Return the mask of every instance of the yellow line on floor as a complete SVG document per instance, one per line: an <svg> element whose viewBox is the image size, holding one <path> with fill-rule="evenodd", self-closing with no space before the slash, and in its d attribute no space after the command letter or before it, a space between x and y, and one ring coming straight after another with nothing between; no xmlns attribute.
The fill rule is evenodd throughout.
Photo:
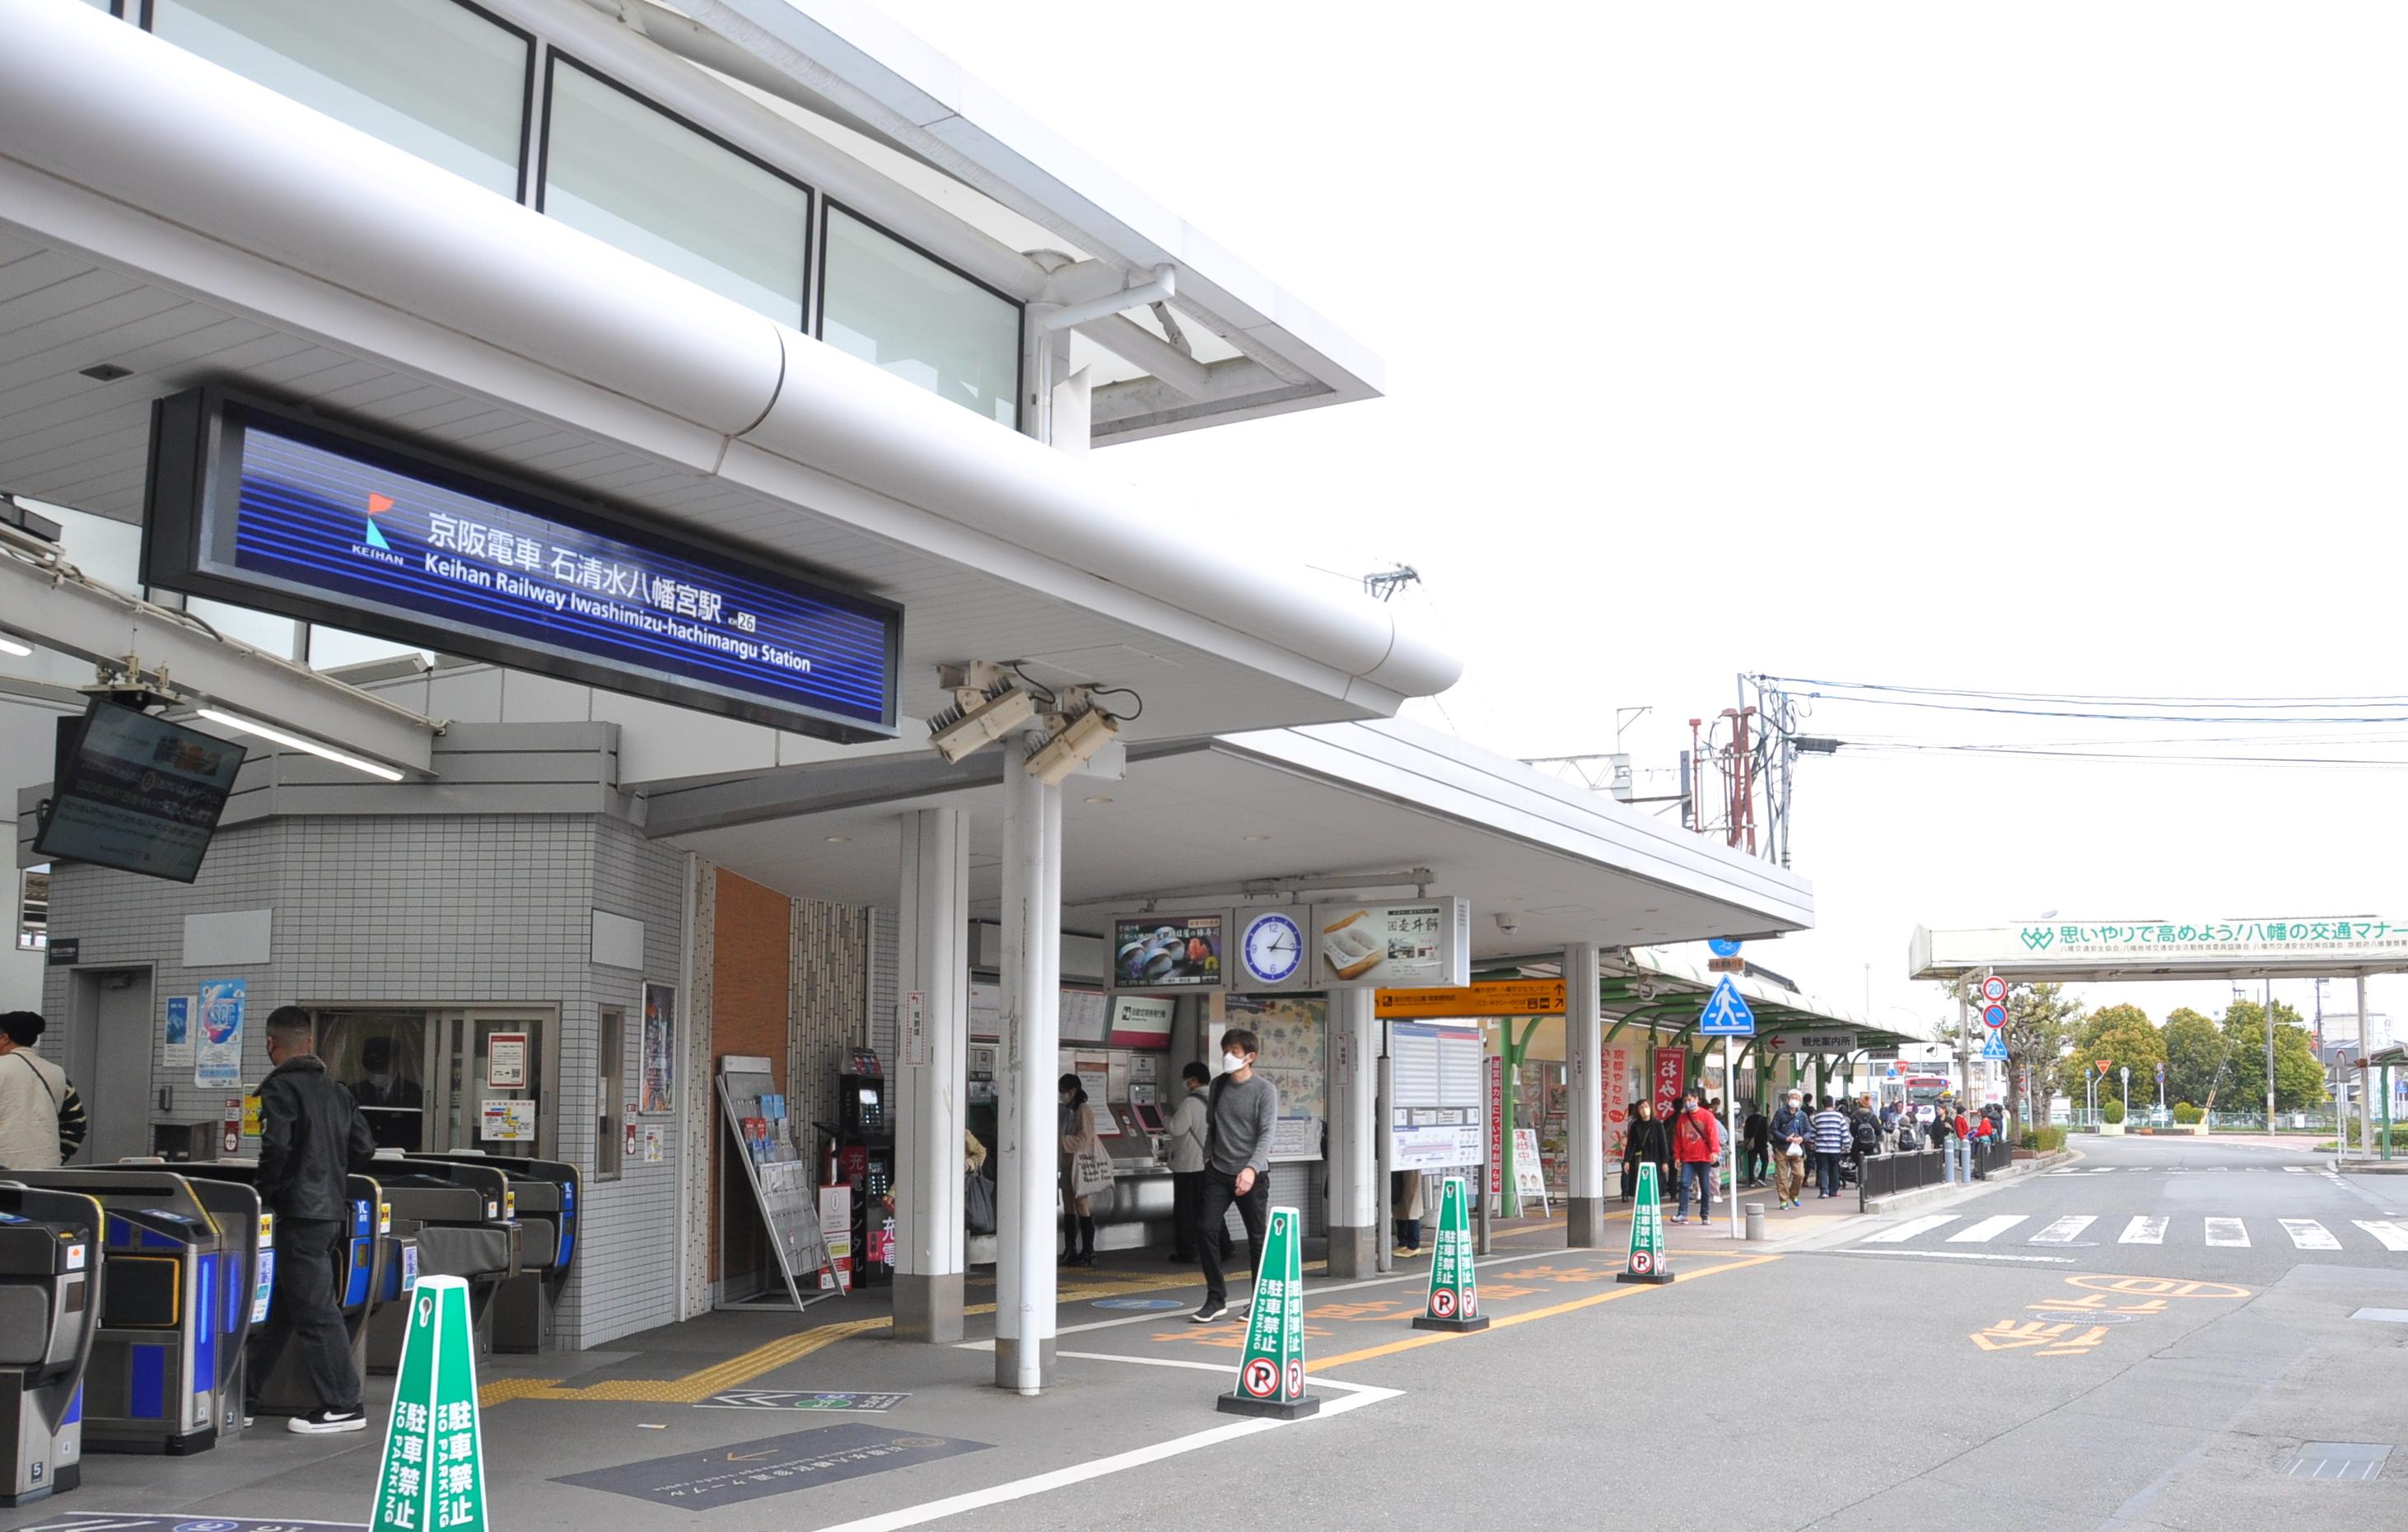
<svg viewBox="0 0 2408 1532"><path fill-rule="evenodd" d="M552 1379L498 1378L480 1389L480 1407L488 1409L517 1398L559 1402L638 1402L691 1405L746 1383L842 1339L891 1329L891 1318L882 1317L820 1325L756 1346L704 1369L675 1379L609 1381L578 1386ZM1057 1303L1073 1303L1196 1285L1197 1275L1190 1271L1180 1274L1096 1273L1079 1286L1059 1290ZM996 1303L967 1306L965 1315L992 1314ZM1312 1263L1307 1271L1326 1270L1326 1263Z"/></svg>
<svg viewBox="0 0 2408 1532"><path fill-rule="evenodd" d="M1487 1332L1422 1332L1398 1340L1330 1357L1312 1359L1314 1371L1331 1371L1339 1367L1422 1347L1458 1339L1542 1319L1549 1318L1662 1289L1655 1284L1630 1284L1551 1307L1493 1318ZM1693 1281L1718 1273L1763 1265L1782 1258L1769 1253L1736 1259L1726 1263L1679 1273L1680 1280Z"/></svg>

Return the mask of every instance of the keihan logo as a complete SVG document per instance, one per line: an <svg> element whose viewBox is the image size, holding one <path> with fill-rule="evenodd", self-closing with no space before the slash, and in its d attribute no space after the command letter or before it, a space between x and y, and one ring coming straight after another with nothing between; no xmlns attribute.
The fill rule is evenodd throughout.
<svg viewBox="0 0 2408 1532"><path fill-rule="evenodd" d="M374 518L390 510L395 506L393 497L369 492L367 496L363 537L351 544L355 555L400 567L405 561L394 551Z"/></svg>

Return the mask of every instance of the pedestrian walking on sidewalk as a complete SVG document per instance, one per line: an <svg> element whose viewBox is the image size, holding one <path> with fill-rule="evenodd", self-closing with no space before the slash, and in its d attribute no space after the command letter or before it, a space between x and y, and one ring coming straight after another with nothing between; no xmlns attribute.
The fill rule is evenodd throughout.
<svg viewBox="0 0 2408 1532"><path fill-rule="evenodd" d="M1812 1121L1803 1108L1801 1092L1793 1089L1786 1093L1782 1109L1776 1112L1770 1126L1776 1165L1776 1196L1779 1209L1798 1208L1811 1149Z"/></svg>
<svg viewBox="0 0 2408 1532"><path fill-rule="evenodd" d="M1835 1105L1828 1095L1820 1097L1820 1106L1813 1120L1813 1147L1815 1156L1819 1199L1840 1196L1841 1164L1850 1150L1852 1136L1847 1117Z"/></svg>
<svg viewBox="0 0 2408 1532"><path fill-rule="evenodd" d="M1685 1224L1691 1187L1694 1182L1701 1222L1711 1219L1713 1187L1724 1145L1720 1122L1701 1103L1698 1092L1686 1093L1671 1128L1673 1153L1681 1174L1673 1224Z"/></svg>
<svg viewBox="0 0 2408 1532"><path fill-rule="evenodd" d="M1260 1046L1258 1037L1248 1028L1229 1028L1224 1035L1223 1070L1208 1093L1208 1146L1200 1224L1204 1232L1199 1251L1208 1294L1191 1322L1204 1324L1221 1319L1228 1308L1223 1258L1211 1232L1225 1225L1228 1208L1237 1206L1247 1236L1250 1259L1258 1264L1263 1254L1268 1212L1269 1152L1279 1107L1277 1087L1254 1070Z"/></svg>
<svg viewBox="0 0 2408 1532"><path fill-rule="evenodd" d="M1226 1262L1232 1247L1225 1224L1217 1230L1199 1229L1206 1162L1210 1072L1200 1062L1190 1062L1181 1071L1184 1094L1168 1123L1168 1152L1173 1182L1173 1263L1185 1264L1196 1262L1199 1239L1214 1239Z"/></svg>
<svg viewBox="0 0 2408 1532"><path fill-rule="evenodd" d="M1742 1126L1744 1184L1753 1188L1764 1184L1770 1167L1770 1123L1760 1102L1751 1101Z"/></svg>
<svg viewBox="0 0 2408 1532"><path fill-rule="evenodd" d="M1652 1098L1633 1102L1625 1145L1622 1189L1624 1199L1635 1202L1639 1166L1651 1163L1658 1167L1658 1196L1666 1181L1671 1181L1671 1154L1667 1124L1656 1117Z"/></svg>

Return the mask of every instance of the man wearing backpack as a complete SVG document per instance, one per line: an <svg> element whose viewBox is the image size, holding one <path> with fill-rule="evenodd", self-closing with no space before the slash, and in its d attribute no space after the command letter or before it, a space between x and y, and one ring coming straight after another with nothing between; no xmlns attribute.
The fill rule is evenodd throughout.
<svg viewBox="0 0 2408 1532"><path fill-rule="evenodd" d="M1679 1181L1674 1224L1687 1223L1686 1212L1693 1181L1696 1188L1701 1223L1711 1219L1713 1185L1717 1174L1723 1144L1722 1125L1700 1102L1699 1092L1685 1093L1670 1131Z"/></svg>

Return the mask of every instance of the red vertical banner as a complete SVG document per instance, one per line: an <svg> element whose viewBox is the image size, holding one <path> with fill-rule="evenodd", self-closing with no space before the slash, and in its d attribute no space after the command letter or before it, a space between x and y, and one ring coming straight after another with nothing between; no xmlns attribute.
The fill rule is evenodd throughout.
<svg viewBox="0 0 2408 1532"><path fill-rule="evenodd" d="M1503 1177L1504 1145L1502 1116L1504 1095L1503 1074L1504 1060L1499 1056L1493 1054L1487 1057L1487 1100L1488 1192L1491 1196L1501 1197L1505 1182Z"/></svg>
<svg viewBox="0 0 2408 1532"><path fill-rule="evenodd" d="M1668 1121L1677 1107L1685 1082L1689 1054L1684 1047L1658 1047L1654 1052L1654 1101L1658 1121Z"/></svg>
<svg viewBox="0 0 2408 1532"><path fill-rule="evenodd" d="M1605 1157L1609 1165L1620 1164L1627 1140L1630 1104L1630 1051L1618 1045L1603 1049L1603 1083L1601 1104L1604 1124Z"/></svg>

